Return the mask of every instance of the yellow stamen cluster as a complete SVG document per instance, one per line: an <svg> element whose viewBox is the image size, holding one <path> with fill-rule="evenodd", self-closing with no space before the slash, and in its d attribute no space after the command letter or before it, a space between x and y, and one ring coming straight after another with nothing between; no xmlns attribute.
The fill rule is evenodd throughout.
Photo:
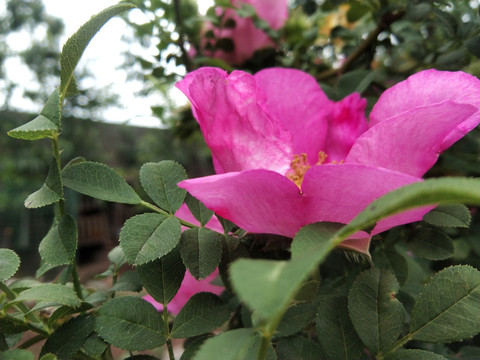
<svg viewBox="0 0 480 360"><path fill-rule="evenodd" d="M300 188L304 178L305 174L311 167L309 163L307 158L307 154L303 153L299 155L294 155L294 156L291 162L290 169L286 172L286 177L292 181ZM320 165L324 163L327 158L327 154L321 150L318 155L318 160L315 165Z"/></svg>

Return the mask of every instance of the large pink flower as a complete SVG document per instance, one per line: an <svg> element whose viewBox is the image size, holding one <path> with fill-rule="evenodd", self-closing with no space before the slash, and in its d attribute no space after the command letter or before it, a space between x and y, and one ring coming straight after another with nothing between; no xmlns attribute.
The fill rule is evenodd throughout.
<svg viewBox="0 0 480 360"><path fill-rule="evenodd" d="M185 272L185 276L177 293L167 306L169 312L175 315L177 315L190 298L194 295L200 292L210 292L219 295L224 290L223 286L214 285L211 283L218 275L218 269L206 278L201 280L197 280L187 271ZM176 216L191 223L199 225L199 223L189 211L184 203L176 213ZM218 232L223 233L223 228L218 220L215 216L207 223L206 227ZM143 298L154 306L159 311L163 310L163 305L159 303L150 295L143 296Z"/></svg>
<svg viewBox="0 0 480 360"><path fill-rule="evenodd" d="M235 10L230 8L223 11L219 7L217 12L219 16L223 15L220 27L215 27L210 23L207 24L206 31L213 31L214 39L203 39L203 48L208 44L212 49L207 49L202 52L211 57L219 58L232 65L239 65L251 58L255 51L267 47L274 46L273 42L265 32L254 25L252 18L245 18L238 16ZM232 0L232 5L238 9L245 4L251 5L256 11L259 18L267 22L272 29L278 30L283 26L288 16L287 0ZM232 51L226 51L220 48L215 49L215 44L218 39L228 39L232 40L234 47Z"/></svg>
<svg viewBox="0 0 480 360"><path fill-rule="evenodd" d="M220 216L230 220L249 232L277 234L292 237L302 226L319 221L347 223L372 201L388 192L408 184L422 180L422 176L436 161L440 153L480 123L480 81L470 75L460 72L423 71L392 87L381 96L371 112L369 124L364 115L365 101L357 94L353 94L338 102L329 101L313 77L299 70L275 68L263 70L253 76L238 70L230 74L215 68L202 68L188 75L176 85L191 101L194 115L199 123L207 144L211 149L217 175L183 181L179 184ZM402 213L379 222L370 235L376 234L395 226L419 220L432 208L423 208ZM364 252L368 251L370 236L364 233L342 245Z"/></svg>

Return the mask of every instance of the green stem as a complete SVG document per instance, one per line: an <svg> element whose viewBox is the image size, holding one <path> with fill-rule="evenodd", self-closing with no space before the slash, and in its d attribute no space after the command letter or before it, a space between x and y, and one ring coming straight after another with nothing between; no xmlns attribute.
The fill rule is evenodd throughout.
<svg viewBox="0 0 480 360"><path fill-rule="evenodd" d="M43 324L43 322L33 313L31 313L29 308L22 302L18 302L13 306L23 313L25 317L35 323L39 323L43 325L43 329L36 327L34 328L39 330L48 336L49 332L48 331ZM0 281L0 288L6 295L8 299L13 301L16 297L16 294L12 291L10 289L7 285ZM18 320L23 324L26 323L20 320ZM17 318L9 317L15 319ZM33 331L40 332L35 330Z"/></svg>
<svg viewBox="0 0 480 360"><path fill-rule="evenodd" d="M167 338L166 342L169 356L169 360L175 360L175 356L174 354L173 347L170 336L170 330L168 320L168 312L167 307L164 303L163 308L163 318L165 329L165 333Z"/></svg>
<svg viewBox="0 0 480 360"><path fill-rule="evenodd" d="M21 349L26 349L35 344L45 339L45 336L43 335L38 335L31 338L20 345L17 347Z"/></svg>
<svg viewBox="0 0 480 360"><path fill-rule="evenodd" d="M75 259L72 262L72 277L74 289L78 297L82 300L84 299L83 297L80 280L79 278L77 265Z"/></svg>
<svg viewBox="0 0 480 360"><path fill-rule="evenodd" d="M51 334L50 333L43 323L39 323L42 325L41 327L37 325L33 322L28 322L18 318L12 316L7 314L3 315L0 315L0 318L6 319L11 323L13 323L23 327L24 326L28 327L28 329L38 334L43 338L47 337Z"/></svg>
<svg viewBox="0 0 480 360"><path fill-rule="evenodd" d="M141 205L153 211L169 217L173 217L175 216L162 209L152 204L142 200ZM200 227L196 225L186 221L179 218L177 218L181 224L190 228L197 228Z"/></svg>
<svg viewBox="0 0 480 360"><path fill-rule="evenodd" d="M382 354L385 355L391 353L392 353L407 343L411 340L412 340L412 335L414 335L410 333L408 334L399 340L388 349Z"/></svg>

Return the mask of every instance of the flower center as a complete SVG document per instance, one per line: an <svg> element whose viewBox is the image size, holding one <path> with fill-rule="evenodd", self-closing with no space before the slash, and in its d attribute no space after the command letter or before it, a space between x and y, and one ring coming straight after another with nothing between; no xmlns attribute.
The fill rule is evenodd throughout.
<svg viewBox="0 0 480 360"><path fill-rule="evenodd" d="M300 188L307 170L311 168L311 166L308 161L307 154L303 153L299 155L294 155L290 165L290 169L286 172L286 177L292 181ZM314 165L319 165L323 164L326 160L328 155L324 152L320 151L318 155L318 160Z"/></svg>

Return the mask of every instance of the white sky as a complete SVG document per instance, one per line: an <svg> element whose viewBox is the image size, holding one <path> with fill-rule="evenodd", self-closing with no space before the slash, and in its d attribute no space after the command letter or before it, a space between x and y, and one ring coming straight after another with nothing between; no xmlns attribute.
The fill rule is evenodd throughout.
<svg viewBox="0 0 480 360"><path fill-rule="evenodd" d="M93 75L96 82L82 85L101 88L107 86L113 93L121 95L118 103L122 104L122 108L113 107L105 111L102 115L102 119L94 119L115 122L127 122L134 125L159 127L160 123L158 118L151 116L150 106L161 103L161 96L146 98L134 94L142 89L143 82L126 81L126 72L118 68L123 64L124 58L122 52L128 49L128 45L120 39L130 30L120 18L112 18L94 37L80 60L79 67L86 66ZM93 15L110 6L116 4L119 0L43 0L47 14L63 19L65 26L65 33L61 41L61 47L71 35ZM28 103L25 99L13 98L13 105L35 111L44 104L36 104ZM139 23L147 20L141 11L133 9L129 13L130 18ZM15 71L8 72L24 83L28 82L28 78L21 78L27 74L14 64ZM199 9L203 14L208 7L212 5L213 0L199 0ZM21 38L15 40L16 46L22 47ZM179 99L183 99L183 95L175 94Z"/></svg>

